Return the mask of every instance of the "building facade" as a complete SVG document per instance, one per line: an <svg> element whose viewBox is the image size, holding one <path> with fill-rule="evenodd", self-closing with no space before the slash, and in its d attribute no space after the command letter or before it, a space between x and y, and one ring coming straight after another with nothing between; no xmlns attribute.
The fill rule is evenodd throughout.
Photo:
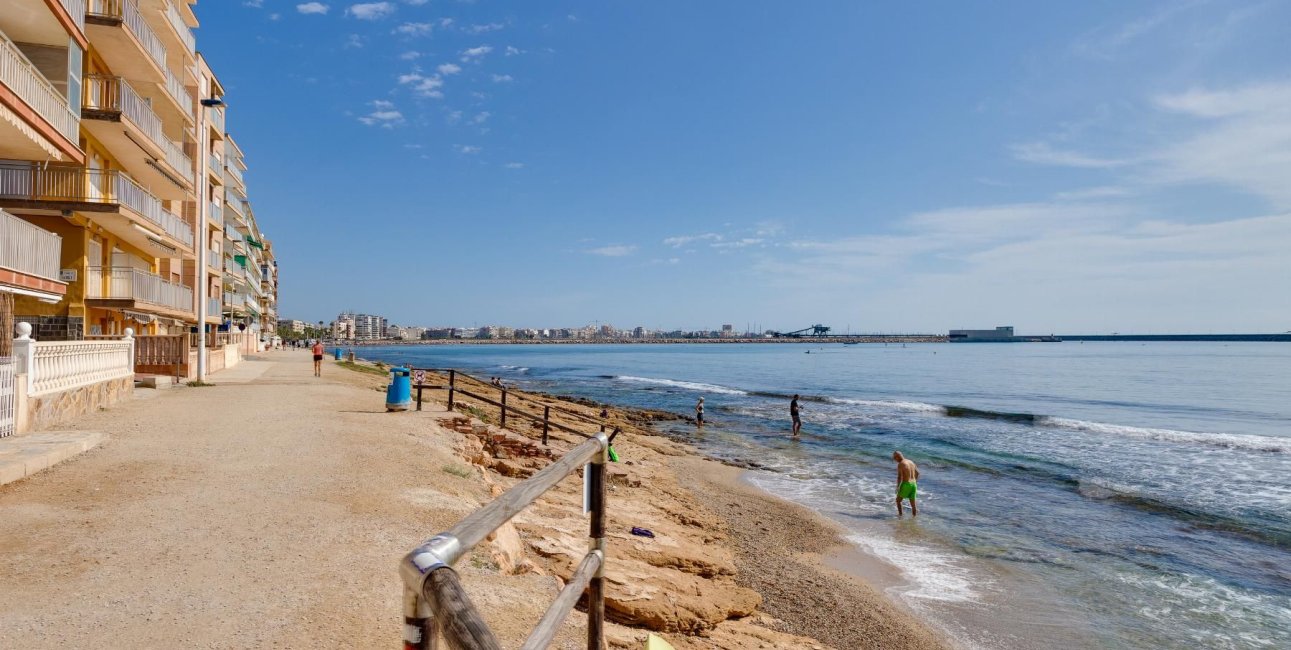
<svg viewBox="0 0 1291 650"><path fill-rule="evenodd" d="M97 335L121 335L128 326L140 334L185 333L195 327L201 310L208 325L220 323L223 278L222 213L210 207L223 198L225 168L220 161L227 140L220 87L195 49L193 0L4 0L0 16L0 206L10 218L0 218L5 242L30 241L39 244L19 262L43 275L0 274L0 285L23 289L7 292L13 305L0 305L17 319L33 323L37 339L74 340ZM276 263L261 253L257 263L273 265L275 283L258 282L262 294L255 299L260 319L276 305ZM19 220L56 238L17 225ZM267 289L274 291L273 300L263 300Z"/></svg>

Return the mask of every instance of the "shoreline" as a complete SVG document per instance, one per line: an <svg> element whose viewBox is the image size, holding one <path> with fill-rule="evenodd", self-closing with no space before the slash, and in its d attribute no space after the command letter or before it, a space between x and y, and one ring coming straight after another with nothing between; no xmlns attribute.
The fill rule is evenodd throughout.
<svg viewBox="0 0 1291 650"><path fill-rule="evenodd" d="M703 505L724 520L736 551L738 583L754 589L764 596L763 610L777 619L777 631L811 636L835 648L954 648L955 644L915 610L885 592L889 588L903 583L898 569L861 550L845 538L845 528L817 512L760 488L747 479L752 470L722 464L720 468L704 467L704 471L684 471L717 462L702 455L694 459L678 459L684 486L696 494Z"/></svg>
<svg viewBox="0 0 1291 650"><path fill-rule="evenodd" d="M745 481L749 469L711 456L654 428L655 423L676 418L675 414L607 405L580 397L511 390L511 395L562 405L557 411L586 427L602 407L609 411L607 425L623 428L616 445L626 462L612 465L613 508L632 513L628 524L648 523L668 546L648 552L679 553L676 557L646 559L654 576L637 575L644 581L658 580L673 587L662 567L698 567L699 578L713 584L695 584L691 589L714 590L711 596L697 594L706 607L723 607L721 599L747 600L732 589L756 591L761 602L746 612L739 604L727 621L680 630L657 629L679 648L739 647L814 647L804 639L837 648L945 649L956 646L918 613L883 591L901 580L897 569L846 541L843 526L813 511ZM582 533L521 514L514 522L534 556L549 557L551 549L571 542L562 538ZM511 462L476 458L485 470L519 478L525 474ZM464 397L456 401L462 412L490 422L491 407ZM620 542L624 555L617 565L642 557L643 545L629 536ZM680 602L680 595L657 593L682 611L695 606ZM509 430L521 438L531 434L517 427ZM440 401L442 395L427 395L428 400Z"/></svg>
<svg viewBox="0 0 1291 650"><path fill-rule="evenodd" d="M643 339L432 339L409 341L392 340L350 341L338 343L329 339L328 347L338 346L345 348L454 345L603 345L712 344L850 344L949 343L948 337L943 335L832 335L826 338L817 337L749 338L669 338Z"/></svg>

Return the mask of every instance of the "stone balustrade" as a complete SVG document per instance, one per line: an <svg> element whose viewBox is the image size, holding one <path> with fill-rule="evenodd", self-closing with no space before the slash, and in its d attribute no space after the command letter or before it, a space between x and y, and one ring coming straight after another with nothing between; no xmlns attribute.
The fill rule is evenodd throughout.
<svg viewBox="0 0 1291 650"><path fill-rule="evenodd" d="M34 398L116 380L132 379L134 372L134 347L133 330L127 329L125 338L120 340L68 341L37 342L30 338L31 326L27 323L18 323L16 329L19 335L13 344L18 373L26 375L28 397Z"/></svg>

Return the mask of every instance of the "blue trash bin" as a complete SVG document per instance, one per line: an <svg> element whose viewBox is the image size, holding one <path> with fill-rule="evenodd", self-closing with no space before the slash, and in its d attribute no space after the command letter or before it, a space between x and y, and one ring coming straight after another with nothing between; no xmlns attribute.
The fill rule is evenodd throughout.
<svg viewBox="0 0 1291 650"><path fill-rule="evenodd" d="M410 409L412 405L411 392L411 374L408 368L394 366L391 370L392 380L387 389L386 405L387 411L405 411Z"/></svg>
<svg viewBox="0 0 1291 650"><path fill-rule="evenodd" d="M334 349L334 359L337 361L341 361L342 357L342 352L339 347Z"/></svg>

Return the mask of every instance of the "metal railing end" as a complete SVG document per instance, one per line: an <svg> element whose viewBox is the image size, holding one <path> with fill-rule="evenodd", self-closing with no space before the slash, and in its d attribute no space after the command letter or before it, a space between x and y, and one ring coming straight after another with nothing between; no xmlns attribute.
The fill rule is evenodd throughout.
<svg viewBox="0 0 1291 650"><path fill-rule="evenodd" d="M400 562L400 574L406 586L420 593L427 578L432 572L440 568L449 567L459 559L463 551L461 543L455 536L448 534L439 534L427 540L404 556Z"/></svg>

